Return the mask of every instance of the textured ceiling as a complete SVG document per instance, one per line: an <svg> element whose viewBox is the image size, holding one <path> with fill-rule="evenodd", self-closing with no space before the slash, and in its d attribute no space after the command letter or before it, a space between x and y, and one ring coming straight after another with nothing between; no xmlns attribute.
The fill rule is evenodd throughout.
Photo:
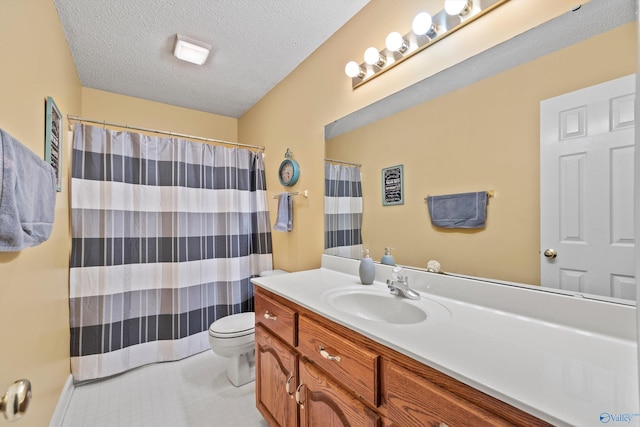
<svg viewBox="0 0 640 427"><path fill-rule="evenodd" d="M363 7L370 0L54 0L83 87L87 87L237 118L250 108ZM181 61L172 55L176 33L213 45L212 52L204 65L200 66Z"/></svg>

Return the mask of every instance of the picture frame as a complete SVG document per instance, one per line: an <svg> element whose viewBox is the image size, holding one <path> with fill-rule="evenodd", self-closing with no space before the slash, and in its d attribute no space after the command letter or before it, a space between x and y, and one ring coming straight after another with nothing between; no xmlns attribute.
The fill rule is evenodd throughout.
<svg viewBox="0 0 640 427"><path fill-rule="evenodd" d="M63 136L63 118L61 113L52 97L46 97L45 122L45 155L44 160L54 168L56 179L56 187L58 192L62 192L62 172L61 167Z"/></svg>
<svg viewBox="0 0 640 427"><path fill-rule="evenodd" d="M403 179L404 172L403 165L397 165L392 167L382 168L382 202L383 206L400 205L404 204L404 177Z"/></svg>

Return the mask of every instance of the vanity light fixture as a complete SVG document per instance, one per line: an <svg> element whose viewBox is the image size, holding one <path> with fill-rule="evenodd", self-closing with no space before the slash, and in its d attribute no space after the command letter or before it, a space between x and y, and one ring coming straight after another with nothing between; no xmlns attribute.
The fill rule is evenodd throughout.
<svg viewBox="0 0 640 427"><path fill-rule="evenodd" d="M398 32L393 32L388 35L385 41L385 49L379 50L374 47L370 47L365 51L363 63L359 64L355 61L349 61L345 67L345 73L352 81L353 90L425 49L432 44L454 32L509 0L443 0L444 9L433 15L426 12L422 12L415 16L412 22L412 31L404 35Z"/></svg>
<svg viewBox="0 0 640 427"><path fill-rule="evenodd" d="M410 47L407 42L402 36L399 32L391 32L387 37L385 41L385 45L387 50L403 53Z"/></svg>
<svg viewBox="0 0 640 427"><path fill-rule="evenodd" d="M415 16L412 22L412 29L413 33L419 36L424 35L432 34L436 33L436 29L433 23L433 18L429 13L425 12L421 12Z"/></svg>
<svg viewBox="0 0 640 427"><path fill-rule="evenodd" d="M376 66L381 67L385 64L386 60L375 47L370 47L365 50L364 55L364 60L366 64L371 65L378 65Z"/></svg>
<svg viewBox="0 0 640 427"><path fill-rule="evenodd" d="M207 44L187 37L180 34L176 34L176 40L174 50L174 56L179 59L199 65L204 64L211 50L211 46Z"/></svg>
<svg viewBox="0 0 640 427"><path fill-rule="evenodd" d="M444 9L447 14L454 16L464 16L468 14L471 10L472 6L472 2L469 0L445 0Z"/></svg>
<svg viewBox="0 0 640 427"><path fill-rule="evenodd" d="M355 78L356 77L360 78L364 77L366 71L362 68L360 66L356 61L351 61L346 64L345 69L345 74L349 77Z"/></svg>

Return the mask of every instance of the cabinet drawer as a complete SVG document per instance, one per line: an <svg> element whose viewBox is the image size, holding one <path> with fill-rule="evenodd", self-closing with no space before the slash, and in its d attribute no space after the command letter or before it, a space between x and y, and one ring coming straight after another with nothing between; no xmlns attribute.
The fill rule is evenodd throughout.
<svg viewBox="0 0 640 427"><path fill-rule="evenodd" d="M281 339L294 348L297 344L296 336L297 324L297 311L282 304L265 295L265 291L256 286L254 289L254 308L256 319L256 324L261 324L270 330Z"/></svg>
<svg viewBox="0 0 640 427"><path fill-rule="evenodd" d="M385 375L386 399L389 418L399 425L403 426L416 425L481 426L511 426L513 425L500 417L464 399L449 392L408 370L393 364L385 362Z"/></svg>
<svg viewBox="0 0 640 427"><path fill-rule="evenodd" d="M378 382L379 362L379 356L367 349L356 346L349 339L338 335L302 315L299 320L299 348L302 354L315 363L343 384L346 388L355 392L368 402L375 406L379 404Z"/></svg>

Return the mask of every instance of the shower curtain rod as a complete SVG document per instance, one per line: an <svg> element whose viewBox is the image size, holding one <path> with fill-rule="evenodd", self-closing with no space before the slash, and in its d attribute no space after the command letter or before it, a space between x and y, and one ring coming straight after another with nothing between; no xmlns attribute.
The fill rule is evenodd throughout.
<svg viewBox="0 0 640 427"><path fill-rule="evenodd" d="M359 163L348 162L344 161L326 158L323 160L330 162L354 166L361 167L361 164Z"/></svg>
<svg viewBox="0 0 640 427"><path fill-rule="evenodd" d="M255 149L264 152L265 148L264 146L260 146L245 144L223 140L202 137L167 131L138 127L103 121L93 120L71 115L67 115L67 120L97 124L105 126L110 126L123 128L133 130L153 133L172 136L170 137L178 137L201 141L211 142Z"/></svg>

